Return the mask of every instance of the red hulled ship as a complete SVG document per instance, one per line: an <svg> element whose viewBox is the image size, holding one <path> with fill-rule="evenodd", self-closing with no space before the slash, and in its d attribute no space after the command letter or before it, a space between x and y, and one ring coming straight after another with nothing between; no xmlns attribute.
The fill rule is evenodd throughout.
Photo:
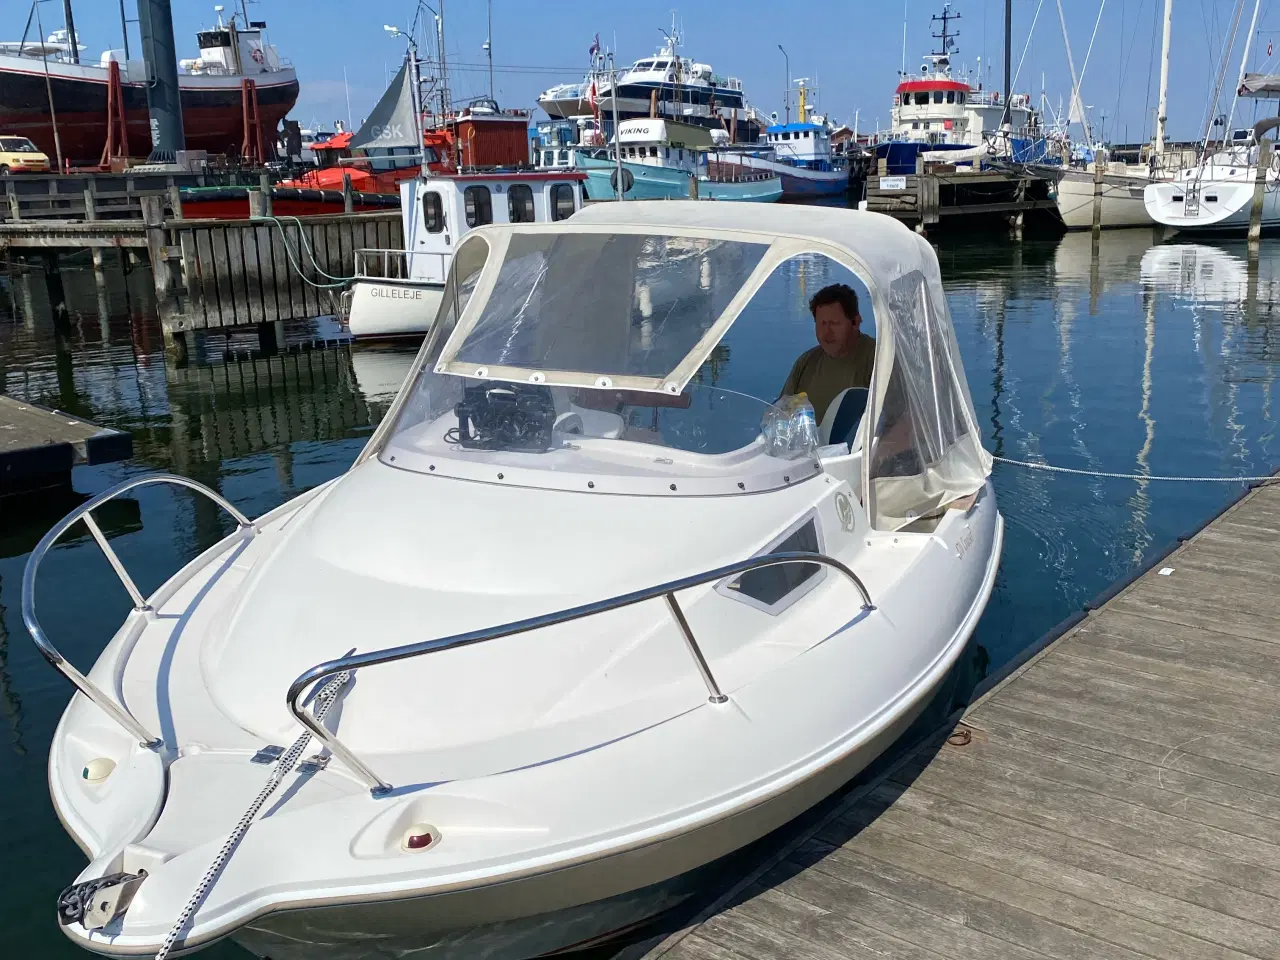
<svg viewBox="0 0 1280 960"><path fill-rule="evenodd" d="M54 129L55 118L63 159L73 166L99 163L116 101L125 120L129 155L146 157L151 147L144 61L127 59L123 50L103 51L97 64L74 62L80 58L61 30L45 40L0 42L0 131L29 137L50 157L56 156ZM179 82L186 149L231 156L239 155L245 142L257 143L257 136L245 137L245 122L256 112L263 145L274 143L276 129L297 100L299 86L294 69L266 39L266 22L255 21L238 24L235 16L224 23L220 15L216 27L198 32L199 58L180 60ZM118 90L111 90L118 70Z"/></svg>

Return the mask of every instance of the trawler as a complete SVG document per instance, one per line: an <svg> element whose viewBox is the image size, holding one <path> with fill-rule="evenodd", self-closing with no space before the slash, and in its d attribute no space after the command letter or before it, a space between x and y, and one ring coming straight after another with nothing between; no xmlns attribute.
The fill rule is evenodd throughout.
<svg viewBox="0 0 1280 960"><path fill-rule="evenodd" d="M82 62L83 47L70 30L61 30L41 40L0 41L0 131L30 138L51 158L59 146L65 163L74 166L100 163L107 138L113 85L117 82L130 155L146 157L151 147L147 92L149 78L145 61L132 58L128 47L105 50L96 63ZM276 128L296 103L300 88L293 66L267 41L265 21L250 20L242 0L241 11L224 20L219 5L214 25L197 31L198 57L179 60L179 82L186 150L238 156L246 140L245 118L255 106L264 144L274 142ZM252 104L246 104L246 81L252 81Z"/></svg>

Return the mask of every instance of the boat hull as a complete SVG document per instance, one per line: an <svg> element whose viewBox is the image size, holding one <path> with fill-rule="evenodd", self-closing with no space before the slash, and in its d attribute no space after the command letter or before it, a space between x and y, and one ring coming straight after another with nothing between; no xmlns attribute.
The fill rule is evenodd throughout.
<svg viewBox="0 0 1280 960"><path fill-rule="evenodd" d="M1107 176L1102 181L1100 224L1101 228L1153 227L1154 222L1144 203L1144 191L1152 181L1146 178ZM1064 172L1057 184L1057 204L1060 216L1069 230L1091 229L1094 221L1095 176L1087 171L1069 170Z"/></svg>
<svg viewBox="0 0 1280 960"><path fill-rule="evenodd" d="M444 287L443 283L361 279L352 283L352 294L347 326L352 336L359 339L412 337L426 335L433 323L443 297Z"/></svg>
<svg viewBox="0 0 1280 960"><path fill-rule="evenodd" d="M1147 210L1155 222L1181 232L1223 236L1244 236L1249 229L1255 185L1250 171L1248 176L1222 181L1203 180L1199 182L1199 205L1189 207L1186 202L1193 184L1186 180L1155 184L1147 188L1144 199ZM1264 195L1261 226L1264 231L1280 230L1280 196L1276 189L1277 179L1269 175Z"/></svg>
<svg viewBox="0 0 1280 960"><path fill-rule="evenodd" d="M72 166L98 164L107 138L108 70L103 67L50 63L47 84L42 62L0 54L0 131L29 138L51 157L57 156L50 100L57 120L58 139L64 160ZM182 76L179 80L186 149L237 155L243 142L244 130L240 76ZM268 150L278 126L297 100L300 86L292 69L255 76L260 120ZM150 126L145 84L122 79L121 88L131 156L145 157L151 149Z"/></svg>
<svg viewBox="0 0 1280 960"><path fill-rule="evenodd" d="M732 162L752 170L778 176L781 180L783 200L840 196L848 192L849 174L847 169L827 170L813 170L759 157L730 155Z"/></svg>
<svg viewBox="0 0 1280 960"><path fill-rule="evenodd" d="M684 171L655 166L625 162L621 165L630 176L631 185L623 197L629 200L668 199L689 199L691 176ZM736 181L717 181L698 179L698 199L709 200L748 202L775 202L783 196L783 186L780 177L765 177L759 179ZM588 199L596 201L617 199L613 180L617 168L613 161L588 158L579 158L580 167L587 175L586 188Z"/></svg>
<svg viewBox="0 0 1280 960"><path fill-rule="evenodd" d="M993 586L1002 537L1002 522L997 517L994 552L981 591L961 632L955 636L928 682L916 688L889 723L829 765L785 791L723 819L649 845L533 877L447 894L273 912L239 929L232 938L255 955L280 960L372 960L390 955L435 960L527 960L607 941L674 908L708 887L721 861L800 815L856 776L912 725L940 690L967 643Z"/></svg>

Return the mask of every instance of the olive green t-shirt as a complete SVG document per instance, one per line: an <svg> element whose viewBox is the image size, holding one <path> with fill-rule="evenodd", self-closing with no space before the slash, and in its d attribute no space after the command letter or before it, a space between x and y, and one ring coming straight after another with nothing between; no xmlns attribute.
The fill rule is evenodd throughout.
<svg viewBox="0 0 1280 960"><path fill-rule="evenodd" d="M844 389L854 387L869 387L875 358L875 339L860 332L850 352L841 358L828 357L820 347L815 347L801 355L795 363L783 387L782 396L805 392L819 422L823 420L831 403Z"/></svg>

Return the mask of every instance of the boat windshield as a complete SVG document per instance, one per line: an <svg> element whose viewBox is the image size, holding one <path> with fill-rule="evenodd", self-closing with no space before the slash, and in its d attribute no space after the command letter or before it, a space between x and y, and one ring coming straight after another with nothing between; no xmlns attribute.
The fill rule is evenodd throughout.
<svg viewBox="0 0 1280 960"><path fill-rule="evenodd" d="M516 233L510 237L496 281L481 312L451 336L436 365L437 372L561 385L658 390L676 394L714 343L706 341L710 330L755 271L767 250L768 244L705 238L622 233Z"/></svg>
<svg viewBox="0 0 1280 960"><path fill-rule="evenodd" d="M398 468L497 482L613 492L744 493L783 486L819 474L814 445L799 435L779 437L774 422L780 415L769 400L706 382L705 370L723 330L715 325L759 265L768 245L716 239L621 233L514 233L492 255L504 257L491 285L479 282L485 254L470 256L471 237L459 248L449 286L417 378L406 391L380 458ZM472 295L485 298L479 308L466 309Z"/></svg>

